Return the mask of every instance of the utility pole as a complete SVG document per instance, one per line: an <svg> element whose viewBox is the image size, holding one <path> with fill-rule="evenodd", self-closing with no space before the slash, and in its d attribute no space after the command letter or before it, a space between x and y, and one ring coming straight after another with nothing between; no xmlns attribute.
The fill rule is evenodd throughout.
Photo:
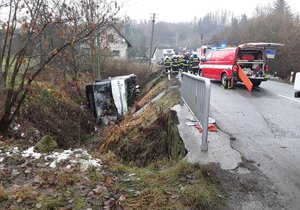
<svg viewBox="0 0 300 210"><path fill-rule="evenodd" d="M156 14L154 12L151 18L152 18L152 28L151 39L150 48L149 63L149 68L151 65L152 51L153 39L154 31L155 17Z"/></svg>
<svg viewBox="0 0 300 210"><path fill-rule="evenodd" d="M201 47L203 45L203 41L204 35L202 32L200 35Z"/></svg>

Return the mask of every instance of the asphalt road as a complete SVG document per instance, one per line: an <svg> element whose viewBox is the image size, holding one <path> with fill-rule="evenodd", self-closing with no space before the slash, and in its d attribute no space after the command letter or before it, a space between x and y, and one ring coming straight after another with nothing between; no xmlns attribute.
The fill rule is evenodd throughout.
<svg viewBox="0 0 300 210"><path fill-rule="evenodd" d="M239 152L245 158L252 161L274 184L274 187L278 188L286 205L286 209L300 209L300 99L294 98L293 86L288 84L272 81L263 82L260 87L256 88L251 92L248 92L244 85L238 84L233 90L226 90L222 88L219 82L212 82L210 115L216 119L219 129L231 135L231 146Z"/></svg>

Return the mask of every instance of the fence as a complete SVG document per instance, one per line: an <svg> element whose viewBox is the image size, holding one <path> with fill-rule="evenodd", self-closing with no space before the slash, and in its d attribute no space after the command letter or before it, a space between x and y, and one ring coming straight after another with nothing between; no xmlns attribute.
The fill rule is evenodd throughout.
<svg viewBox="0 0 300 210"><path fill-rule="evenodd" d="M197 123L201 124L202 128L202 136L201 151L208 151L208 143L207 139L208 137L208 121L209 115L210 95L211 87L210 80L206 78L201 77L186 73L181 73L181 98L196 119Z"/></svg>

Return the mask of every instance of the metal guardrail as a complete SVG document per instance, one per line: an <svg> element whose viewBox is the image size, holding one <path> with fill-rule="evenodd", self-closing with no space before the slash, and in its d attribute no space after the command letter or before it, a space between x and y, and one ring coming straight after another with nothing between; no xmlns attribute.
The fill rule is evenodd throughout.
<svg viewBox="0 0 300 210"><path fill-rule="evenodd" d="M207 142L208 134L208 123L209 115L210 97L211 87L210 80L206 78L201 77L186 73L181 73L181 97L182 101L186 104L189 110L190 110L197 121L197 123L201 124L202 128L202 136L201 151L208 151L208 140Z"/></svg>

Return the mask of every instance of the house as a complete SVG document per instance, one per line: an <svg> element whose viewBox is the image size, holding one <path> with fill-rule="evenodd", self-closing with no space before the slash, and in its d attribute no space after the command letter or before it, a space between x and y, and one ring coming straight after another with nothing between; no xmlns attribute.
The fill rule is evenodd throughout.
<svg viewBox="0 0 300 210"><path fill-rule="evenodd" d="M104 31L105 36L101 43L105 44L104 45L104 47L108 47L109 50L110 48L110 56L111 58L126 59L128 58L128 51L129 47L133 47L132 46L130 43L124 36L116 27L112 25L113 26L108 27L106 31Z"/></svg>
<svg viewBox="0 0 300 210"><path fill-rule="evenodd" d="M95 42L98 50L102 51L103 55L105 51L105 56L107 56L113 59L124 59L124 60L128 58L128 49L133 46L130 43L120 31L113 25L109 25L104 28L102 28L96 32L95 38ZM86 40L80 43L80 49L83 54L91 54L91 46L87 40L86 38Z"/></svg>

